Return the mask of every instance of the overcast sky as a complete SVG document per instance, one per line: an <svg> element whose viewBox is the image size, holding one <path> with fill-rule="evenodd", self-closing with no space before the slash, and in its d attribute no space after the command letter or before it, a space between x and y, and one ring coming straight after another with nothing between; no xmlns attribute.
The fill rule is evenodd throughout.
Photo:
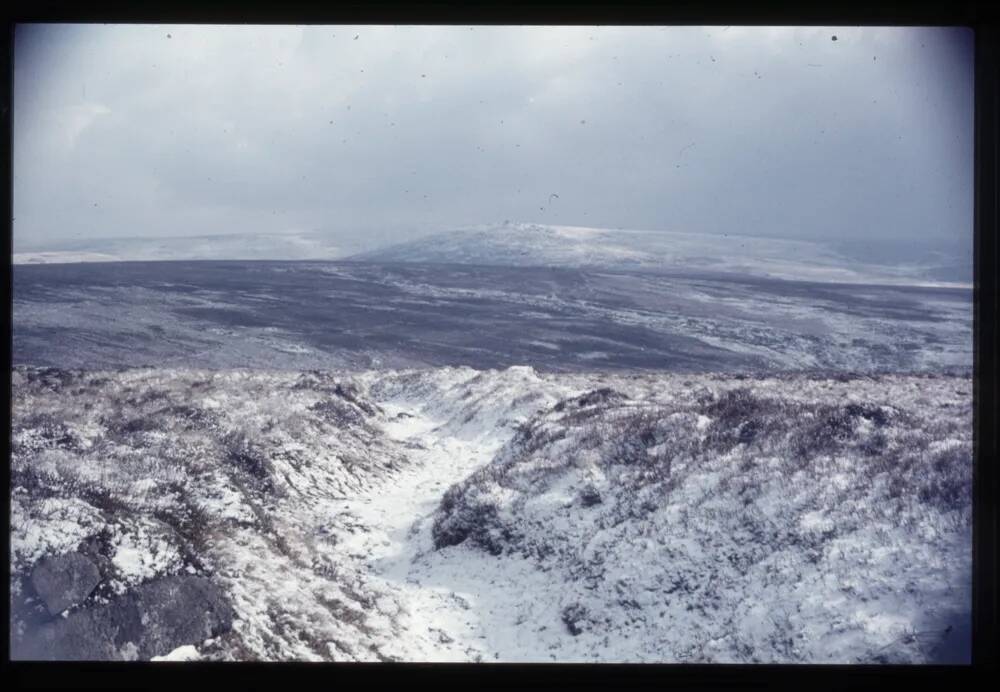
<svg viewBox="0 0 1000 692"><path fill-rule="evenodd" d="M363 232L387 228L400 235L511 220L558 224L809 238L972 239L973 51L971 32L962 29L681 27L287 27L91 25L22 25L15 36L13 167L15 249L66 239L303 231Z"/></svg>

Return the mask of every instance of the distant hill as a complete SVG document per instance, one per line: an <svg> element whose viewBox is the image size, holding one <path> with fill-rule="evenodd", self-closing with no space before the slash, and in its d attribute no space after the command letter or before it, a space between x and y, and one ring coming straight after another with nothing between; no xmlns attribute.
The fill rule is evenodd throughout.
<svg viewBox="0 0 1000 692"><path fill-rule="evenodd" d="M65 242L14 253L13 260L15 264L60 263L124 261L194 260L220 260L225 259L256 260L271 259L294 260L300 259L319 260L337 259L360 249L357 245L345 246L321 235L310 233L271 233L267 234L243 234L209 235L166 238L122 238L88 239Z"/></svg>
<svg viewBox="0 0 1000 692"><path fill-rule="evenodd" d="M608 229L515 223L438 233L413 241L376 249L351 256L351 260L374 262L406 262L475 264L501 266L550 266L658 269L690 269L739 273L778 278L824 281L935 284L969 281L965 275L943 273L939 261L936 266L909 256L905 262L884 260L879 263L860 261L855 253L843 252L837 244L797 240L730 235L716 235L661 231Z"/></svg>
<svg viewBox="0 0 1000 692"><path fill-rule="evenodd" d="M822 242L745 236L701 234L665 231L606 229L509 222L422 235L402 243L393 243L399 233L383 230L206 235L168 238L126 238L84 239L31 246L15 246L13 264L81 263L86 262L210 260L286 260L433 263L502 266L599 267L603 268L737 273L763 277L831 282L924 285L970 285L972 277L971 249L963 253L959 246L943 248L885 241Z"/></svg>

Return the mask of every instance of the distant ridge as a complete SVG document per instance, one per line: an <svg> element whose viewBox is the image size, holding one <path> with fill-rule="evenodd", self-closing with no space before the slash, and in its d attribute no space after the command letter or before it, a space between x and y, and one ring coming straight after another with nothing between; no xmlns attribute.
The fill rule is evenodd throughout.
<svg viewBox="0 0 1000 692"><path fill-rule="evenodd" d="M389 241L394 231L299 231L276 233L209 235L162 238L124 238L84 239L16 249L12 259L15 265L89 262L227 260L330 261L433 263L524 267L537 266L713 272L811 281L971 288L971 256L963 258L954 252L943 253L905 246L895 251L875 242L877 253L865 242L824 242L721 234L701 234L671 231L612 229L506 222L421 235L400 244Z"/></svg>
<svg viewBox="0 0 1000 692"><path fill-rule="evenodd" d="M349 260L372 262L456 263L501 266L602 267L618 269L689 269L738 273L764 277L846 283L879 283L940 286L969 286L962 281L948 282L933 273L934 267L912 262L894 265L862 263L837 250L833 244L810 241L744 236L701 234L667 231L607 229L507 222L503 224L443 232L412 241L352 255Z"/></svg>
<svg viewBox="0 0 1000 692"><path fill-rule="evenodd" d="M294 260L302 259L327 260L337 259L360 249L356 246L344 247L321 235L312 233L268 233L254 234L207 235L165 238L113 238L72 241L31 251L14 252L13 263L20 264L135 261L190 260L252 260L271 259Z"/></svg>

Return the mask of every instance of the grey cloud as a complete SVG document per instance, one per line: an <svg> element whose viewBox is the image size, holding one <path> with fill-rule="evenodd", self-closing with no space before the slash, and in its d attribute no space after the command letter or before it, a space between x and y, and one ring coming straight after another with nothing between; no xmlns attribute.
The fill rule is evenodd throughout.
<svg viewBox="0 0 1000 692"><path fill-rule="evenodd" d="M972 53L970 33L960 29L679 27L180 27L122 26L20 26L15 37L14 185L15 247L77 236L167 236L297 229L339 232L390 228L402 239L412 233L508 219L566 224L817 238L947 239L969 244L972 220Z"/></svg>

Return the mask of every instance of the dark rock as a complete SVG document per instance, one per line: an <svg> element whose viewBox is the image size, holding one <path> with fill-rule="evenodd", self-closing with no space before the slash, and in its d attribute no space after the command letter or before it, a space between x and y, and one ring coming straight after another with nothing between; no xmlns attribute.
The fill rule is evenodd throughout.
<svg viewBox="0 0 1000 692"><path fill-rule="evenodd" d="M111 603L78 611L28 632L12 649L12 658L38 660L148 660L154 656L163 655L183 645L196 644L219 635L231 629L234 613L220 588L205 578L192 576L170 576L144 584Z"/></svg>
<svg viewBox="0 0 1000 692"><path fill-rule="evenodd" d="M86 599L100 581L100 573L98 567L87 557L77 552L71 552L61 556L44 557L36 564L31 576L31 581L35 591L45 604L50 614L56 615Z"/></svg>
<svg viewBox="0 0 1000 692"><path fill-rule="evenodd" d="M140 655L144 658L165 654L182 645L199 643L231 629L234 612L220 588L206 578L190 576L173 576L150 582L137 591L138 608L144 627L139 638Z"/></svg>
<svg viewBox="0 0 1000 692"><path fill-rule="evenodd" d="M620 399L624 398L620 393L610 388L601 388L585 393L578 398L577 402L580 407L596 405L606 403L614 399Z"/></svg>
<svg viewBox="0 0 1000 692"><path fill-rule="evenodd" d="M885 427L888 423L888 417L882 408L874 405L852 403L845 407L846 414L853 417L861 417L872 422L878 427Z"/></svg>
<svg viewBox="0 0 1000 692"><path fill-rule="evenodd" d="M147 417L137 417L126 421L120 425L119 430L123 433L130 434L153 431L160 429L157 423L153 418Z"/></svg>
<svg viewBox="0 0 1000 692"><path fill-rule="evenodd" d="M25 633L22 638L12 643L11 658L17 660L120 660L124 658L114 647L114 626L111 617L100 617L95 614L99 611L103 613L110 611L106 606L96 609L89 609L76 612L64 619L60 618Z"/></svg>
<svg viewBox="0 0 1000 692"><path fill-rule="evenodd" d="M580 491L580 500L583 507L591 507L602 503L602 498L598 490L592 485L587 485Z"/></svg>
<svg viewBox="0 0 1000 692"><path fill-rule="evenodd" d="M355 405L365 413L370 416L374 415L376 412L375 408L369 403L363 400L359 397L360 392L357 386L352 384L338 384L334 387L334 394Z"/></svg>
<svg viewBox="0 0 1000 692"><path fill-rule="evenodd" d="M750 420L745 422L739 427L738 442L744 444L748 444L754 441L761 429L761 425L755 420Z"/></svg>
<svg viewBox="0 0 1000 692"><path fill-rule="evenodd" d="M577 636L586 630L588 622L588 612L586 608L578 603L573 603L562 610L562 621L573 636Z"/></svg>
<svg viewBox="0 0 1000 692"><path fill-rule="evenodd" d="M615 401L622 400L626 397L614 389L606 387L589 391L577 397L558 402L553 409L560 412L566 409L567 405L574 402L580 408L605 404L611 401Z"/></svg>
<svg viewBox="0 0 1000 692"><path fill-rule="evenodd" d="M98 533L90 536L80 542L76 548L77 552L83 555L92 561L98 569L102 579L107 579L115 574L112 557L115 551L111 533L106 527Z"/></svg>

